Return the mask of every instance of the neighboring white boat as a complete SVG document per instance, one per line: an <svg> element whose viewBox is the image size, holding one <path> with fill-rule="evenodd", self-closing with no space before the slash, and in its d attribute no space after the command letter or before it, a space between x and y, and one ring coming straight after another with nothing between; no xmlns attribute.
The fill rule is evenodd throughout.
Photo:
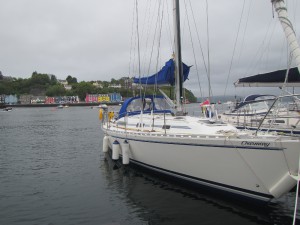
<svg viewBox="0 0 300 225"><path fill-rule="evenodd" d="M12 107L6 107L2 109L3 111L7 112L11 112L12 111Z"/></svg>
<svg viewBox="0 0 300 225"><path fill-rule="evenodd" d="M179 0L174 0L175 23L177 27L175 36L176 46L175 61L171 60L157 73L144 81L148 84L153 80L158 83L158 76L165 74L169 79L169 84L175 80L171 77L175 69L176 99L176 107L173 107L172 102L165 97L155 96L140 96L127 99L122 106L117 118L109 120L109 112L104 109L102 128L105 135L103 141L103 152L111 151L113 160L117 160L121 157L124 165L130 163L170 176L179 180L198 185L252 199L264 201L279 197L290 191L297 184L298 178L300 143L299 137L285 136L264 132L242 131L232 125L222 122L214 121L209 118L198 118L185 115L182 111L182 84L188 74L188 68L181 61L179 23ZM284 8L281 1L274 1L275 8ZM143 83L142 79L137 79L136 83Z"/></svg>
<svg viewBox="0 0 300 225"><path fill-rule="evenodd" d="M105 108L109 107L105 104L101 104L96 107L98 108Z"/></svg>
<svg viewBox="0 0 300 225"><path fill-rule="evenodd" d="M65 107L61 104L57 106L57 109L63 109Z"/></svg>
<svg viewBox="0 0 300 225"><path fill-rule="evenodd" d="M291 111L288 107L288 104L284 105L284 102L280 101L282 99L278 99L273 95L249 95L233 109L218 115L218 119L233 124L240 129L250 129L254 130L258 129L258 127L262 130L281 132L285 134L300 134L300 113L295 110ZM278 101L277 108L273 103L277 100ZM272 110L270 107L273 105ZM289 96L283 96L286 98Z"/></svg>

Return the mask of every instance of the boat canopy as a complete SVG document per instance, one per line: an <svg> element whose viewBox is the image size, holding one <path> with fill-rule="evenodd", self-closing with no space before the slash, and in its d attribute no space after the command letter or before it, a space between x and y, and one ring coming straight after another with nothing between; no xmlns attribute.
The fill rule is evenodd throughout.
<svg viewBox="0 0 300 225"><path fill-rule="evenodd" d="M260 103L264 103L268 101L274 101L276 97L277 96L271 95L263 95L257 94L255 95L250 95L246 97L245 98L242 102L239 103L233 111L236 111L241 109L248 105L252 104L252 105L256 104L257 105L263 105Z"/></svg>
<svg viewBox="0 0 300 225"><path fill-rule="evenodd" d="M282 87L284 84L287 70L285 68L284 70L280 70L262 74L259 74L239 79L233 84L237 87ZM300 75L297 67L296 67L289 69L288 77L287 81L285 85L287 87L300 87Z"/></svg>
<svg viewBox="0 0 300 225"><path fill-rule="evenodd" d="M126 99L123 104L119 112L118 119L122 118L126 115L130 116L131 115L136 115L141 113L142 110L145 115L145 113L149 113L150 114L153 109L153 113L172 113L171 108L171 107L163 96L159 96L148 95L141 97L139 96Z"/></svg>
<svg viewBox="0 0 300 225"><path fill-rule="evenodd" d="M141 78L134 78L134 80L133 82L138 84L140 83L146 85L174 85L175 83L175 77L174 73L175 69L174 61L175 60L171 59L170 60L166 62L162 69L160 71L153 75ZM191 66L187 66L186 64L182 63L183 67L183 72L184 82L188 77L190 69Z"/></svg>

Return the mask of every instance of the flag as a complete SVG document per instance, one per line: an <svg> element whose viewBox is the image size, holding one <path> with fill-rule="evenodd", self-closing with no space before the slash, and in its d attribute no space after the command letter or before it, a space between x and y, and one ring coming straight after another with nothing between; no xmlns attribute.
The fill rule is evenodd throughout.
<svg viewBox="0 0 300 225"><path fill-rule="evenodd" d="M208 98L207 100L206 100L200 104L201 105L199 106L210 105L210 102Z"/></svg>

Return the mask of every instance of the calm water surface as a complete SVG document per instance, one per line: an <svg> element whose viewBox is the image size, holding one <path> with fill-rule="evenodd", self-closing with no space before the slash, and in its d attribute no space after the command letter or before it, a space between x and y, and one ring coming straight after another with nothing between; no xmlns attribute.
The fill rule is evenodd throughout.
<svg viewBox="0 0 300 225"><path fill-rule="evenodd" d="M102 224L106 225L137 224L213 224L292 224L295 192L292 192L275 202L271 203L264 207L258 207L236 202L199 191L192 190L143 172L132 169L113 169L112 161L106 160L102 152L102 135L98 118L98 110L87 107L69 107L61 110L52 108L17 108L10 112L0 112L0 225L21 224L45 224L49 225L72 224ZM300 218L300 210L297 217Z"/></svg>

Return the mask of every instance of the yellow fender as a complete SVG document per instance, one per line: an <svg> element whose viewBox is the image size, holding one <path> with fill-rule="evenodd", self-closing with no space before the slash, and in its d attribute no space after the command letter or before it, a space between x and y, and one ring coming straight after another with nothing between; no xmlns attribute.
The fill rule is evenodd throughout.
<svg viewBox="0 0 300 225"><path fill-rule="evenodd" d="M114 117L114 112L112 111L110 111L108 115L109 117L109 121L113 119Z"/></svg>
<svg viewBox="0 0 300 225"><path fill-rule="evenodd" d="M101 120L102 122L103 118L103 109L100 109L99 112L99 120Z"/></svg>

